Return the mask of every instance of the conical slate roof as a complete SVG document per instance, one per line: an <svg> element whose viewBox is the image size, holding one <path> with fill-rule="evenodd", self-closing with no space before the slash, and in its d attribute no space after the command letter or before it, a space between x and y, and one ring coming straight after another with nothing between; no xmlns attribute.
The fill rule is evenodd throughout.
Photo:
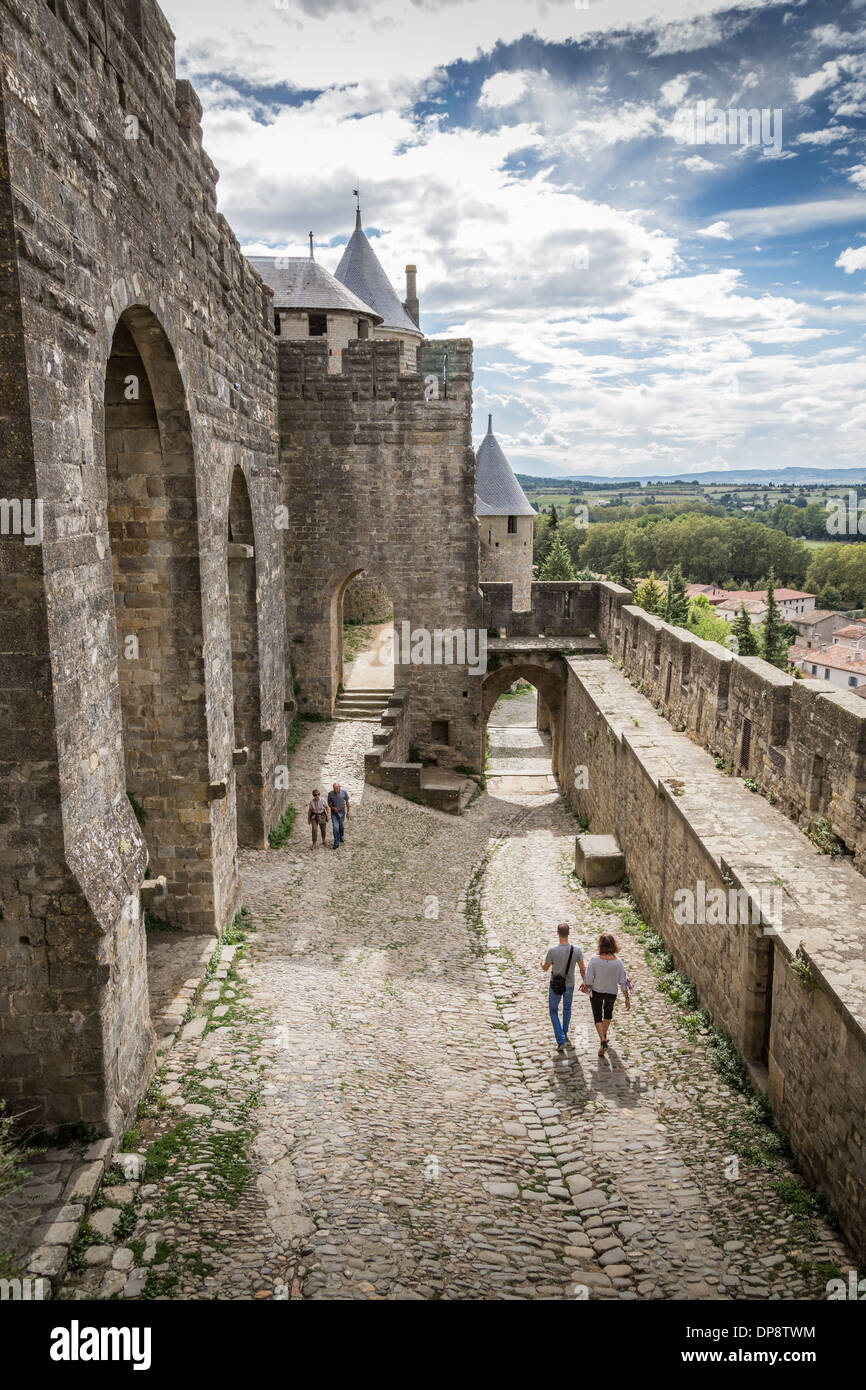
<svg viewBox="0 0 866 1390"><path fill-rule="evenodd" d="M476 452L476 496L484 505L484 510L477 506L476 515L535 515L534 509L528 501L492 431L492 414L488 418L488 431Z"/></svg>
<svg viewBox="0 0 866 1390"><path fill-rule="evenodd" d="M410 333L421 339L423 335L400 301L361 226L361 216L359 208L356 212L356 225L335 272L336 278L354 294L372 306L382 319L382 327Z"/></svg>
<svg viewBox="0 0 866 1390"><path fill-rule="evenodd" d="M377 324L381 322L381 315L367 303L353 293L312 257L250 256L248 261L274 292L274 309L279 310L298 309L320 311L342 311L365 314Z"/></svg>

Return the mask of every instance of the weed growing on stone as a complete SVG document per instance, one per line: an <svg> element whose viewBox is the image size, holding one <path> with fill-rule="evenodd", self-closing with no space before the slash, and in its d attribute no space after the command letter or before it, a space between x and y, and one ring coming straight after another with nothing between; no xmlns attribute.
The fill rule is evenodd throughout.
<svg viewBox="0 0 866 1390"><path fill-rule="evenodd" d="M6 1112L6 1101L0 1101L0 1198L16 1187L29 1176L29 1171L26 1167L26 1162L29 1152L20 1147L15 1136L13 1119Z"/></svg>
<svg viewBox="0 0 866 1390"><path fill-rule="evenodd" d="M68 1266L72 1272L79 1273L86 1269L85 1258L85 1251L90 1246L100 1243L100 1238L90 1225L86 1218L82 1223L77 1236L70 1250Z"/></svg>
<svg viewBox="0 0 866 1390"><path fill-rule="evenodd" d="M269 830L268 841L269 845L273 850L283 847L289 839L295 822L297 812L295 806L290 804L283 812L278 822Z"/></svg>
<svg viewBox="0 0 866 1390"><path fill-rule="evenodd" d="M293 721L287 737L286 747L287 765L300 741L302 730L302 725L300 716L296 715Z"/></svg>
<svg viewBox="0 0 866 1390"><path fill-rule="evenodd" d="M840 856L843 852L843 846L834 834L830 825L826 818L820 818L816 823L808 828L806 832L808 838L820 853L832 856Z"/></svg>
<svg viewBox="0 0 866 1390"><path fill-rule="evenodd" d="M820 988L820 983L815 975L809 962L798 954L788 962L789 969L806 989L812 992Z"/></svg>

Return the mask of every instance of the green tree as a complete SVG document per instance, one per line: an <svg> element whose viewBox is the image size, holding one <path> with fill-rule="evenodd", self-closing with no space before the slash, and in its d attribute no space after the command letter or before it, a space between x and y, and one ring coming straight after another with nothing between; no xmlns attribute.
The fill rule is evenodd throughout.
<svg viewBox="0 0 866 1390"><path fill-rule="evenodd" d="M700 638L724 645L729 635L729 629L724 619L719 617L705 595L701 594L689 601L689 611L688 628Z"/></svg>
<svg viewBox="0 0 866 1390"><path fill-rule="evenodd" d="M785 630L785 625L782 621L775 597L775 577L772 568L767 579L767 611L761 627L760 653L764 660L783 670L787 669L789 639Z"/></svg>
<svg viewBox="0 0 866 1390"><path fill-rule="evenodd" d="M731 627L732 634L736 637L738 653L743 656L757 656L759 652L759 644L758 635L745 608L745 604L741 603L740 611Z"/></svg>
<svg viewBox="0 0 866 1390"><path fill-rule="evenodd" d="M667 598L664 615L666 621L672 625L687 626L689 618L689 606L685 591L685 583L681 567L678 563L673 569L669 577Z"/></svg>
<svg viewBox="0 0 866 1390"><path fill-rule="evenodd" d="M648 578L644 580L639 584L634 593L634 603L650 613L662 616L665 607L666 599L665 591L656 579L654 572L651 572Z"/></svg>
<svg viewBox="0 0 866 1390"><path fill-rule="evenodd" d="M576 576L569 551L561 535L556 534L550 546L545 559L539 571L539 576L542 581L554 581L573 580Z"/></svg>

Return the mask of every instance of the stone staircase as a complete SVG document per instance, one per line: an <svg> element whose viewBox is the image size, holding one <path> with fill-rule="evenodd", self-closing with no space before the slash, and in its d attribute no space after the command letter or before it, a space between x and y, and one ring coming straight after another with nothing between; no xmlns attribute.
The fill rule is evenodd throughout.
<svg viewBox="0 0 866 1390"><path fill-rule="evenodd" d="M336 720L372 721L378 723L388 707L393 691L386 689L350 689L339 692L332 717Z"/></svg>

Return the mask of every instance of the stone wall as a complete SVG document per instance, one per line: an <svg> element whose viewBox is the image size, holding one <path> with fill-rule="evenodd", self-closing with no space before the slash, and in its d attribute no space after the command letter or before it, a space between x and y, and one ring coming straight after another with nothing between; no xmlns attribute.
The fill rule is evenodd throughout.
<svg viewBox="0 0 866 1390"><path fill-rule="evenodd" d="M479 629L482 609L478 588L478 535L474 509L475 458L471 447L471 350L468 341L424 342L420 349L420 372L401 374L398 343L386 341L355 342L343 354L343 373L329 376L323 346L314 340L303 343L279 342L281 460L289 525L286 535L287 632L300 686L300 709L330 716L341 676L339 654L342 600L348 582L363 571L378 576L393 600L395 629L456 630ZM463 664L395 663L395 683L409 691L410 739L421 755L449 766L478 762L480 755L480 682ZM449 744L437 743L432 726L435 720L448 720Z"/></svg>
<svg viewBox="0 0 866 1390"><path fill-rule="evenodd" d="M587 818L594 833L613 833L624 851L630 887L649 925L662 935L678 967L695 983L700 1002L730 1035L791 1141L804 1172L832 1200L848 1237L859 1251L866 1251L866 971L862 934L866 913L866 884L849 859L822 855L781 811L716 767L712 757L671 726L605 657L569 657L565 718L566 764L576 775L562 786L576 813ZM727 906L723 921L699 909L686 921L680 908L684 889L697 905L719 889ZM803 965L812 969L813 983L801 976ZM625 961L634 944L621 941Z"/></svg>
<svg viewBox="0 0 866 1390"><path fill-rule="evenodd" d="M228 580L229 500L233 473L242 471L251 502L259 636L260 728L250 751L264 823L277 819L285 796L275 789L274 766L284 745L286 686L271 300L216 208L215 169L201 147L200 106L189 84L175 79L172 35L162 13L148 0L111 0L98 10L85 0L0 0L3 142L0 152L0 234L3 240L3 474L9 488L44 502L42 546L3 538L3 642L0 660L4 821L10 832L2 863L0 1091L41 1121L80 1120L114 1127L138 1098L151 1050L139 885L147 863L168 878L169 915L186 930L216 932L238 902L230 605ZM129 785L148 816L142 833L126 796Z"/></svg>
<svg viewBox="0 0 866 1390"><path fill-rule="evenodd" d="M350 582L345 591L343 602L343 622L348 623L378 623L386 621L392 616L392 602L386 586L374 575L360 574Z"/></svg>
<svg viewBox="0 0 866 1390"><path fill-rule="evenodd" d="M488 629L499 629L510 637L533 636L561 637L580 636L596 630L599 622L599 585L593 582L573 581L536 581L531 584L529 603L523 611L516 611L516 600L511 583L483 582L481 586L484 599L483 622Z"/></svg>
<svg viewBox="0 0 866 1390"><path fill-rule="evenodd" d="M866 872L866 708L859 696L835 690L819 680L798 680L755 657L738 657L716 643L704 641L681 628L672 627L628 602L628 591L607 583L599 586L598 632L628 675L673 724L743 775L751 778L806 831L831 832L862 872Z"/></svg>

